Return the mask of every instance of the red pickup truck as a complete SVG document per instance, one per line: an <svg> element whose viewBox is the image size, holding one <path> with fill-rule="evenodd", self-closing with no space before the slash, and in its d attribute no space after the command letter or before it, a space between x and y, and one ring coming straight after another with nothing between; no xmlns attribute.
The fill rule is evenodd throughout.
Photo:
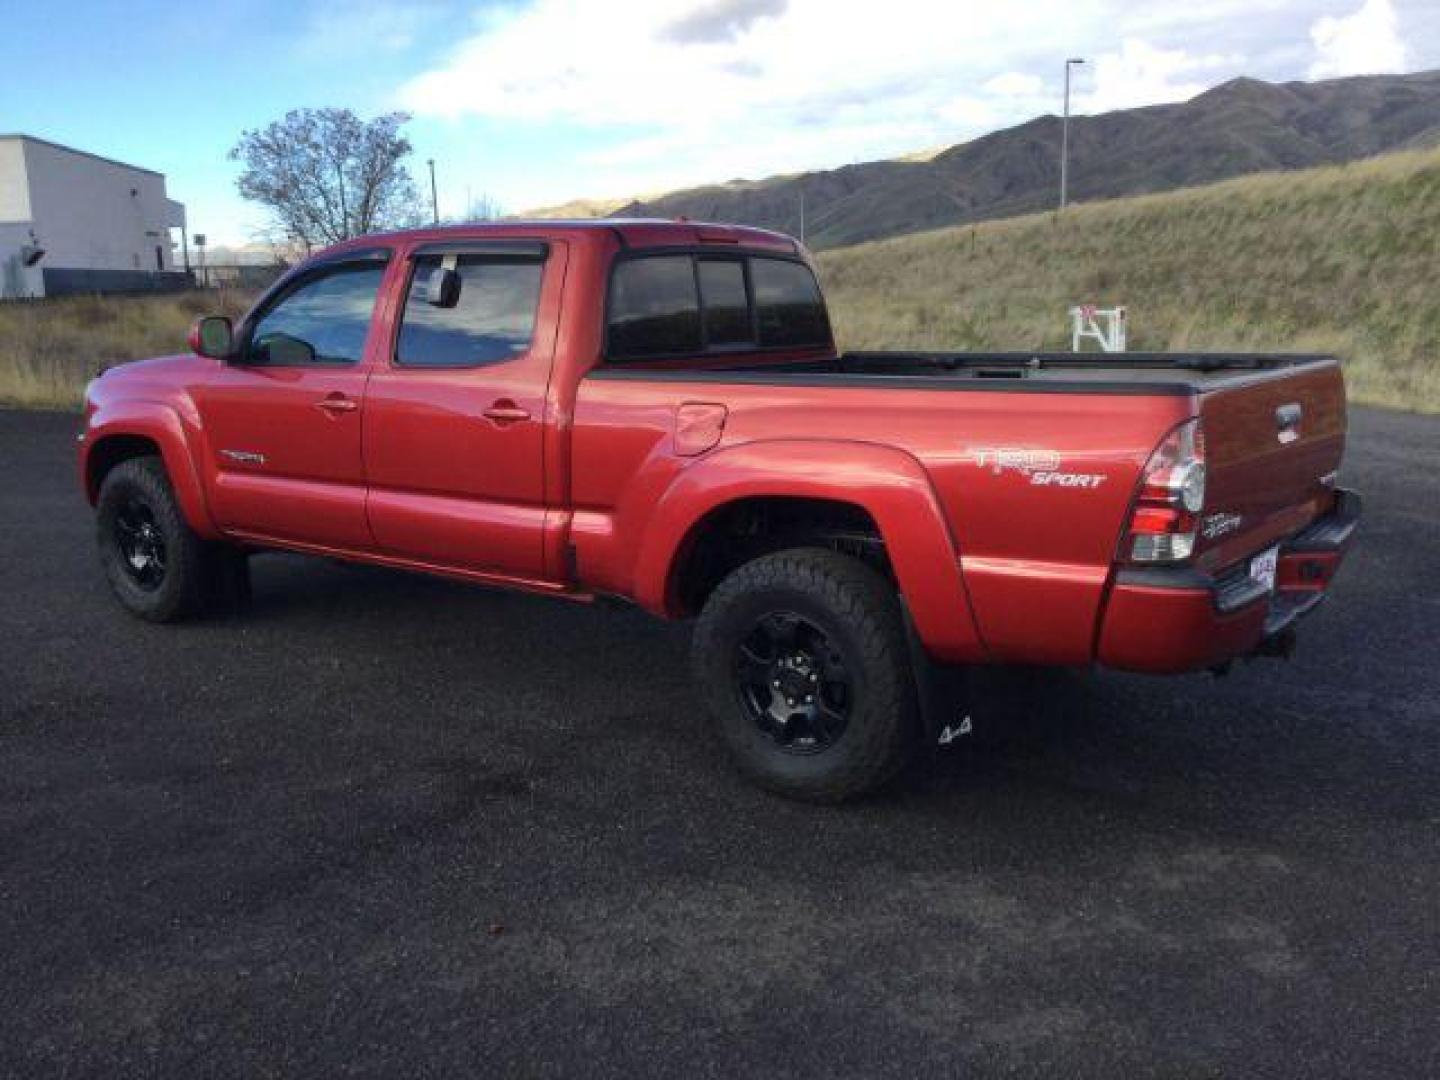
<svg viewBox="0 0 1440 1080"><path fill-rule="evenodd" d="M934 697L935 673L975 664L1097 665L1146 673L1218 668L1241 656L1288 651L1295 621L1322 600L1359 519L1359 499L1336 485L1347 425L1342 377L1335 359L1313 356L838 353L810 259L792 238L756 229L678 222L499 223L365 237L324 251L287 274L242 321L199 319L187 354L112 368L88 387L80 476L97 514L102 563L120 603L143 618L168 622L244 588L249 552L282 549L400 567L584 601L617 595L665 618L695 618L693 673L723 740L751 778L792 796L831 801L861 793L890 778L918 742L955 734Z"/></svg>

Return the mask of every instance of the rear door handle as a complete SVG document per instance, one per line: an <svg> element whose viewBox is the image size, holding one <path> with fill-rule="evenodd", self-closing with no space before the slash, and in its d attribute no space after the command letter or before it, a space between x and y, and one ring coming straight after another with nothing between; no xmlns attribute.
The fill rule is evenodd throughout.
<svg viewBox="0 0 1440 1080"><path fill-rule="evenodd" d="M486 418L501 424L526 420L530 418L529 411L516 405L513 401L502 399L485 410L483 414Z"/></svg>
<svg viewBox="0 0 1440 1080"><path fill-rule="evenodd" d="M359 407L358 402L343 395L337 393L321 399L314 404L317 408L333 414L356 411Z"/></svg>

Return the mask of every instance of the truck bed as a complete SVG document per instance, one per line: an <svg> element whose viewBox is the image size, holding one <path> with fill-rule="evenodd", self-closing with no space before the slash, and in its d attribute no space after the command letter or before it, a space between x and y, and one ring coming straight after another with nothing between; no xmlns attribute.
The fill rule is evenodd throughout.
<svg viewBox="0 0 1440 1080"><path fill-rule="evenodd" d="M910 485L934 497L960 560L968 603L990 657L1025 663L1088 663L1095 659L1096 633L1143 467L1169 432L1194 419L1201 422L1208 486L1186 569L1210 577L1245 570L1251 558L1295 535L1332 509L1345 438L1344 390L1338 361L1326 356L1270 354L816 353L805 355L739 355L671 363L608 364L591 370L580 383L572 446L573 498L586 509L572 532L582 564L611 592L627 588L626 537L649 529L650 516L629 509L654 481L633 480L656 468L673 469L687 488L708 476L734 495L750 468L759 474L746 490L765 496L797 492L808 498L850 498L868 483ZM716 415L714 451L688 457L671 451L686 407ZM959 661L966 646L948 641L946 655ZM1036 646L1036 622L1047 625L1044 646ZM956 625L935 617L942 635ZM924 484L906 470L922 468Z"/></svg>
<svg viewBox="0 0 1440 1080"><path fill-rule="evenodd" d="M861 351L811 359L776 361L757 360L752 353L742 362L680 367L648 363L613 364L591 370L589 378L765 384L981 391L1166 395L1189 395L1234 387L1307 367L1336 362L1333 357L1320 354L1237 353L1101 353Z"/></svg>

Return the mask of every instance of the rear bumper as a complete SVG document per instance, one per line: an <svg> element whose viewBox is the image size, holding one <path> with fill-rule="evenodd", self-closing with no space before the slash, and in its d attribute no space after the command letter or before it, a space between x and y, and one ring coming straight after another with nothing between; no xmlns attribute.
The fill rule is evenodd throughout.
<svg viewBox="0 0 1440 1080"><path fill-rule="evenodd" d="M1125 568L1118 573L1103 617L1097 652L1098 663L1117 669L1161 673L1175 673L1212 667L1243 656L1286 654L1293 640L1294 624L1321 603L1352 539L1361 515L1361 501L1353 491L1337 490L1333 510L1281 545L1274 593L1250 578L1245 564L1215 577L1191 568Z"/></svg>

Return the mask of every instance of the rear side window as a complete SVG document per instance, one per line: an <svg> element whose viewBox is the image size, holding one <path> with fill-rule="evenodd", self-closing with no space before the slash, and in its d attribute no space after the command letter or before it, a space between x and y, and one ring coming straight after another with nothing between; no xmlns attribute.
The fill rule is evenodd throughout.
<svg viewBox="0 0 1440 1080"><path fill-rule="evenodd" d="M800 346L829 344L830 336L827 315L815 278L808 268L801 264L773 259L756 258L751 260L751 272L758 318L760 342L762 346Z"/></svg>
<svg viewBox="0 0 1440 1080"><path fill-rule="evenodd" d="M502 362L527 351L532 340L544 266L538 259L488 255L459 256L453 264L460 288L451 305L437 306L427 300L431 275L442 265L442 255L417 257L396 348L396 361L400 366L442 368L471 367Z"/></svg>
<svg viewBox="0 0 1440 1080"><path fill-rule="evenodd" d="M615 356L634 357L695 353L701 350L701 327L695 275L691 256L681 255L639 258L624 261L615 268L611 285L609 327L609 349Z"/></svg>

